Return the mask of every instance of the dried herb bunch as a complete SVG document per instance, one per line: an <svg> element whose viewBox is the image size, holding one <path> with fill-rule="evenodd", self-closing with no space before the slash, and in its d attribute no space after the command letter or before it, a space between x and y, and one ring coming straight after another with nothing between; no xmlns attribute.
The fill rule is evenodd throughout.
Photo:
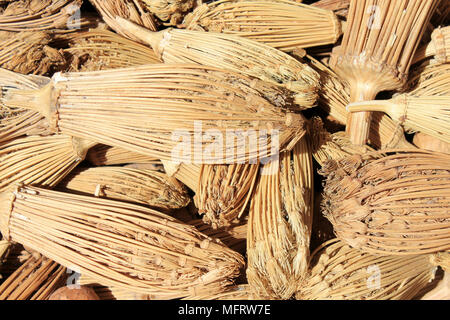
<svg viewBox="0 0 450 320"><path fill-rule="evenodd" d="M96 196L99 197L118 200L147 205L151 207L168 210L181 208L187 206L190 201L190 198L185 187L174 178L169 177L164 173L159 172L155 170L140 170L131 168L108 166L109 167L79 168L66 177L62 182L58 184L58 190Z"/></svg>
<svg viewBox="0 0 450 320"><path fill-rule="evenodd" d="M48 85L39 90L4 90L2 102L9 107L27 108L45 115L53 130L72 136L94 140L99 143L118 147L164 160L212 164L235 163L241 161L250 161L274 155L280 151L291 150L305 132L305 122L301 115L292 112L282 99L275 106L263 96L271 86L276 93L277 88L259 80L217 68L180 64L155 64L131 68L86 72L55 74ZM234 133L236 144L220 143L220 139ZM208 133L209 138L195 139L197 132ZM175 132L179 139L183 138L182 143L173 137ZM235 132L249 132L244 136ZM244 147L236 150L236 145Z"/></svg>
<svg viewBox="0 0 450 320"><path fill-rule="evenodd" d="M309 244L311 235L313 202L313 177L312 158L309 139L306 135L295 147L293 151L280 154L280 159L272 161L264 165L250 205L247 240L247 246L248 266L246 272L248 282L256 296L269 297L276 299L289 299L294 293L299 282L306 276L309 256Z"/></svg>
<svg viewBox="0 0 450 320"><path fill-rule="evenodd" d="M310 272L306 281L302 283L295 297L300 300L410 300L434 278L435 268L430 262L430 255L395 256L387 255L376 255L353 248L341 241L333 239L320 246L311 256Z"/></svg>
<svg viewBox="0 0 450 320"><path fill-rule="evenodd" d="M89 150L86 159L92 164L97 166L118 165L133 163L134 164L138 163L149 164L154 163L152 164L161 163L158 159L151 157L146 156L139 153L131 152L125 149L117 147L113 147L101 144L99 144Z"/></svg>
<svg viewBox="0 0 450 320"><path fill-rule="evenodd" d="M170 294L178 298L201 292L210 288L226 288L238 274L244 262L242 256L217 241L207 237L191 226L185 224L167 215L148 208L123 202L71 194L26 186L21 186L0 195L0 229L5 238L21 243L62 265L72 269L76 266L81 274L85 274L102 285L123 288L133 292L147 294Z"/></svg>
<svg viewBox="0 0 450 320"><path fill-rule="evenodd" d="M190 14L186 16L182 25L188 29L232 34L258 41L283 51L292 51L298 48L305 48L335 43L342 34L341 22L332 11L288 0L220 0L199 6Z"/></svg>
<svg viewBox="0 0 450 320"><path fill-rule="evenodd" d="M327 177L324 192L323 209L326 216L332 223L337 237L354 247L370 253L381 254L406 255L431 253L450 249L450 216L449 212L450 198L450 191L448 187L450 179L450 156L445 154L417 150L417 151L400 151L387 155L378 152L359 156L354 156L338 161L330 161L321 169L321 174Z"/></svg>

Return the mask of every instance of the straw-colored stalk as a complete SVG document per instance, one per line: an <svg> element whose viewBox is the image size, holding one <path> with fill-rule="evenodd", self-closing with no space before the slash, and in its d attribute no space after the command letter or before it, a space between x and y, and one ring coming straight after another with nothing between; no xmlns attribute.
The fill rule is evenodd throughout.
<svg viewBox="0 0 450 320"><path fill-rule="evenodd" d="M197 164L178 163L170 161L166 161L162 161L164 168L165 172L171 177L175 178L184 184L197 194L199 186L200 172L202 166Z"/></svg>
<svg viewBox="0 0 450 320"><path fill-rule="evenodd" d="M321 75L321 85L319 91L319 107L332 117L338 122L345 125L349 113L347 112L346 107L350 102L350 93L348 83L323 64L309 56L311 62L311 66ZM402 127L382 112L373 112L369 135L369 144L379 149L392 148L410 148L414 149L414 146L407 142Z"/></svg>
<svg viewBox="0 0 450 320"><path fill-rule="evenodd" d="M242 256L221 243L204 235L194 228L160 212L141 206L113 200L70 194L33 187L23 186L1 195L0 208L0 230L6 239L21 243L66 267L86 275L105 286L116 286L133 292L146 294L159 293L171 294L176 297L185 297L191 292L206 290L217 287L226 288L239 273L239 269L243 267L244 261Z"/></svg>
<svg viewBox="0 0 450 320"><path fill-rule="evenodd" d="M142 0L143 5L148 10L153 13L156 17L170 25L176 25L182 22L186 14L191 11L197 6L198 0Z"/></svg>
<svg viewBox="0 0 450 320"><path fill-rule="evenodd" d="M355 154L363 154L369 152L376 151L367 145L359 146L352 144L349 139L345 134L345 132L338 132L331 134L324 128L322 120L318 117L314 117L312 120L311 138L313 155L315 159L321 166L330 160L339 160Z"/></svg>
<svg viewBox="0 0 450 320"><path fill-rule="evenodd" d="M31 184L49 187L53 187L56 185L80 163L84 160L87 150L95 144L94 142L62 135L53 135L51 136L31 136L10 140L0 144L0 191L5 191L11 184L19 182L27 184Z"/></svg>
<svg viewBox="0 0 450 320"><path fill-rule="evenodd" d="M450 155L417 150L400 152L384 156L380 153L368 154L364 156L353 156L340 161L329 161L322 169L321 173L326 176L323 205L324 213L333 225L336 235L353 247L376 254L409 255L431 253L450 249L450 189L448 188L450 180ZM371 157L380 157L372 160Z"/></svg>
<svg viewBox="0 0 450 320"><path fill-rule="evenodd" d="M248 300L269 300L269 297L264 298L255 296L249 284L241 284L229 288L227 291L221 292L211 292L200 295L187 297L186 300L233 300L237 301Z"/></svg>
<svg viewBox="0 0 450 320"><path fill-rule="evenodd" d="M340 77L348 81L350 88L350 102L357 102L375 99L376 95L381 91L401 89L406 81L413 57L426 27L436 7L440 0L419 1L411 0L406 1L368 0L351 0L346 29L341 45L334 48L330 61L330 65ZM346 131L352 143L362 145L368 141L371 122L371 112L357 112L349 115L346 124Z"/></svg>
<svg viewBox="0 0 450 320"><path fill-rule="evenodd" d="M346 107L350 112L371 111L377 111L386 113L394 120L401 124L407 132L422 132L450 144L450 95L444 96L414 96L407 94L401 94L389 100L378 100L359 102L350 104Z"/></svg>
<svg viewBox="0 0 450 320"><path fill-rule="evenodd" d="M144 45L128 39L110 31L100 30L92 30L84 32L71 33L63 36L62 39L68 42L69 46L64 52L70 61L70 66L67 71L73 72L76 71L95 71L109 69L122 68L161 62L150 48Z"/></svg>
<svg viewBox="0 0 450 320"><path fill-rule="evenodd" d="M350 0L320 0L313 3L312 2L312 6L313 6L328 10L332 10L337 15L343 17L347 17L348 11L350 4Z"/></svg>
<svg viewBox="0 0 450 320"><path fill-rule="evenodd" d="M136 164L140 163L145 164L156 164L161 162L158 159L133 152L117 147L113 147L101 144L99 144L88 151L86 158L91 164L98 166L114 165L131 164L129 163Z"/></svg>
<svg viewBox="0 0 450 320"><path fill-rule="evenodd" d="M289 299L294 293L298 283L306 276L312 223L313 197L313 177L312 156L308 138L306 135L295 147L293 151L281 153L279 160L274 160L264 165L250 206L248 227L247 244L248 267L246 271L248 282L256 296L269 297L276 299Z"/></svg>
<svg viewBox="0 0 450 320"><path fill-rule="evenodd" d="M429 135L419 132L414 135L413 141L414 145L421 149L430 151L446 153L446 154L450 154L450 144Z"/></svg>
<svg viewBox="0 0 450 320"><path fill-rule="evenodd" d="M24 108L38 111L48 119L51 129L71 136L93 140L99 143L119 147L151 157L178 162L193 162L197 164L220 164L256 161L293 148L296 142L302 138L305 132L305 121L301 114L291 112L283 100L277 100L278 105L274 105L264 98L264 91L278 88L260 80L217 68L182 64L154 64L131 68L86 72L55 74L48 85L39 90L9 90L5 87L2 101L7 106Z"/></svg>
<svg viewBox="0 0 450 320"><path fill-rule="evenodd" d="M444 275L444 279L440 280L437 286L422 297L421 300L450 300L450 273L445 271Z"/></svg>
<svg viewBox="0 0 450 320"><path fill-rule="evenodd" d="M11 2L4 8L0 8L0 30L11 31L40 31L54 29L75 29L84 26L90 22L78 16L77 11L81 6L83 0L20 0Z"/></svg>
<svg viewBox="0 0 450 320"><path fill-rule="evenodd" d="M35 74L44 75L58 70L67 63L62 53L49 45L52 39L48 32L12 32L0 31L0 60L0 67L16 72L24 74Z"/></svg>
<svg viewBox="0 0 450 320"><path fill-rule="evenodd" d="M382 255L375 255L363 252L351 247L339 240L334 239L325 243L314 252L311 257L310 272L306 281L299 285L299 290L296 295L297 300L411 300L429 281L433 280L436 268L429 262L429 255L398 256Z"/></svg>
<svg viewBox="0 0 450 320"><path fill-rule="evenodd" d="M135 41L139 40L134 34L123 29L121 24L116 21L116 16L119 16L128 19L153 31L157 31L157 27L155 19L152 13L149 12L143 5L141 1L129 0L89 0L95 7L104 20L112 30L125 37Z"/></svg>
<svg viewBox="0 0 450 320"><path fill-rule="evenodd" d="M428 58L433 57L434 62L438 64L442 64L450 62L450 25L445 27L439 27L434 30L431 35L431 40L428 44L423 46L418 49L414 57L413 63L419 62Z"/></svg>
<svg viewBox="0 0 450 320"><path fill-rule="evenodd" d="M408 94L416 96L435 96L450 95L450 64L437 64L429 65L425 64L413 70L406 86Z"/></svg>
<svg viewBox="0 0 450 320"><path fill-rule="evenodd" d="M170 28L159 32L152 32L133 23L118 17L118 21L144 42L150 45L161 60L167 63L196 63L202 65L217 67L251 76L284 88L285 103L289 105L294 101L298 106L304 109L315 106L319 76L312 68L283 52L264 44L238 36L220 33L183 30ZM269 97L273 94L269 91L264 94Z"/></svg>
<svg viewBox="0 0 450 320"><path fill-rule="evenodd" d="M192 14L187 15L182 25L188 29L194 30L227 33L247 38L264 43L270 46L283 51L292 51L296 49L332 44L338 40L342 33L342 24L332 11L287 0L223 0L204 4L196 8Z"/></svg>
<svg viewBox="0 0 450 320"><path fill-rule="evenodd" d="M151 207L167 210L181 208L187 206L190 201L190 198L185 187L174 178L169 177L164 173L153 170L140 170L129 168L109 166L111 167L80 168L75 170L59 183L57 188L62 191L95 196L103 198L119 200L139 204L147 205Z"/></svg>
<svg viewBox="0 0 450 320"><path fill-rule="evenodd" d="M199 185L196 195L196 204L199 214L204 215L204 220L214 225L221 226L229 224L232 221L242 216L252 196L259 170L259 164L233 164L231 165L202 165L200 172Z"/></svg>
<svg viewBox="0 0 450 320"><path fill-rule="evenodd" d="M55 262L40 255L39 256L31 255L28 259L0 285L0 300L47 300L50 295L58 288L65 283L67 276L66 268L60 265Z"/></svg>

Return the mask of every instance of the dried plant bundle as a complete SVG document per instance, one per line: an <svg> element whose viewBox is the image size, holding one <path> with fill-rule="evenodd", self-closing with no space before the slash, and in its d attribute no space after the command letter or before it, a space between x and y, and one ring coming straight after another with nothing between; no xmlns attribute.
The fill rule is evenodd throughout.
<svg viewBox="0 0 450 320"><path fill-rule="evenodd" d="M401 124L409 132L422 132L450 144L450 95L444 96L414 96L407 94L401 94L389 100L378 100L359 102L350 104L346 107L350 112L369 111L377 111L386 113L393 119Z"/></svg>
<svg viewBox="0 0 450 320"><path fill-rule="evenodd" d="M342 44L334 49L331 57L330 64L337 74L348 82L350 86L350 102L357 102L374 99L380 91L400 89L405 83L413 57L428 23L437 5L440 0L418 1L413 0L403 1L369 0L365 1L351 0L347 23L347 28L343 37ZM371 121L371 114L367 112L359 112L349 115L346 124L346 131L353 144L363 145L368 141Z"/></svg>
<svg viewBox="0 0 450 320"><path fill-rule="evenodd" d="M310 273L306 281L302 283L296 295L297 300L410 300L434 278L435 268L429 261L429 255L396 256L386 255L375 255L363 252L351 247L339 240L334 239L325 243L314 252L311 257Z"/></svg>
<svg viewBox="0 0 450 320"><path fill-rule="evenodd" d="M315 159L320 165L324 165L328 160L339 160L355 154L361 154L376 151L367 145L359 146L352 144L349 139L345 134L345 132L338 132L331 134L324 128L322 120L318 117L314 117L312 120L311 138L313 155Z"/></svg>
<svg viewBox="0 0 450 320"><path fill-rule="evenodd" d="M9 2L6 7L0 5L0 30L11 31L40 31L54 29L71 29L80 28L90 22L80 17L77 13L81 6L83 0L21 0Z"/></svg>
<svg viewBox="0 0 450 320"><path fill-rule="evenodd" d="M194 228L160 212L141 206L113 200L71 194L27 186L23 186L1 195L1 211L0 229L5 238L21 243L66 267L76 270L73 266L77 267L80 273L90 277L102 285L123 288L133 292L146 294L159 293L171 294L177 297L184 297L193 292L219 287L225 288L237 276L244 263L242 256L219 242L207 237Z"/></svg>
<svg viewBox="0 0 450 320"><path fill-rule="evenodd" d="M184 184L197 194L199 185L200 173L202 165L195 164L177 163L170 161L166 161L162 161L164 168L165 172L171 177L175 178Z"/></svg>
<svg viewBox="0 0 450 320"><path fill-rule="evenodd" d="M64 49L64 53L68 56L71 61L69 69L67 71L71 72L78 71L94 71L119 68L123 68L147 64L157 63L161 62L152 50L144 45L128 39L110 31L98 29L85 32L70 33L59 38L67 42L70 48Z"/></svg>
<svg viewBox="0 0 450 320"><path fill-rule="evenodd" d="M414 57L413 63L423 60L427 58L433 57L436 63L441 64L445 63L450 62L450 25L445 27L439 27L434 30L431 35L431 42L426 45L419 48L416 53Z"/></svg>
<svg viewBox="0 0 450 320"><path fill-rule="evenodd" d="M280 158L264 165L250 205L247 240L247 246L248 266L246 272L248 282L256 296L269 297L276 299L288 299L294 294L298 282L306 276L312 223L313 193L313 173L311 149L307 135L295 147L293 151L280 154Z"/></svg>
<svg viewBox="0 0 450 320"><path fill-rule="evenodd" d="M147 205L153 207L167 210L181 208L187 206L190 201L190 198L185 187L174 178L169 177L164 173L153 170L140 170L131 168L108 166L110 167L79 168L67 176L62 182L58 184L58 190L88 195L94 195L98 197L118 200Z"/></svg>
<svg viewBox="0 0 450 320"><path fill-rule="evenodd" d="M445 153L450 154L450 144L429 135L419 132L414 135L413 142L413 144L419 148L420 149L437 152Z"/></svg>
<svg viewBox="0 0 450 320"><path fill-rule="evenodd" d="M332 11L287 0L221 0L199 6L191 14L187 15L183 23L187 29L226 33L236 35L254 40L284 51L292 51L298 48L304 48L336 43L342 33L341 23Z"/></svg>
<svg viewBox="0 0 450 320"><path fill-rule="evenodd" d="M199 178L199 187L196 194L196 204L198 208L199 214L204 215L204 219L210 223L220 226L227 225L232 221L242 216L252 196L259 170L259 164L233 164L229 165L202 165Z"/></svg>
<svg viewBox="0 0 450 320"><path fill-rule="evenodd" d="M0 285L0 300L46 300L53 292L55 290L65 283L67 276L66 268L60 265L55 262L40 255L31 255L28 259Z"/></svg>
<svg viewBox="0 0 450 320"><path fill-rule="evenodd" d="M332 10L336 15L344 17L347 17L348 11L350 4L351 0L320 0L313 3L312 2L312 6L313 6L328 10Z"/></svg>
<svg viewBox="0 0 450 320"><path fill-rule="evenodd" d="M267 300L268 298L261 298L256 297L252 291L250 286L247 284L236 285L231 287L227 290L223 292L214 292L206 293L202 295L192 296L185 299L189 300L236 300L240 301L245 300Z"/></svg>
<svg viewBox="0 0 450 320"><path fill-rule="evenodd" d="M427 65L416 68L410 77L406 86L408 94L415 96L435 96L450 95L450 79L449 75L450 69L450 64L434 64L432 65Z"/></svg>
<svg viewBox="0 0 450 320"><path fill-rule="evenodd" d="M450 251L448 250L446 251L444 251L438 252L432 255L431 262L436 266L437 266L441 267L444 271L449 272L450 272Z"/></svg>
<svg viewBox="0 0 450 320"><path fill-rule="evenodd" d="M319 77L317 73L306 64L299 61L285 53L262 43L236 36L221 33L184 30L170 28L159 32L152 32L133 23L118 17L118 21L126 28L130 30L144 42L150 45L161 60L167 63L193 63L226 69L235 72L240 72L248 76L255 77L286 89L283 93L287 104L293 101L302 108L314 107L317 99L316 93ZM265 94L270 97L271 92Z"/></svg>
<svg viewBox="0 0 450 320"><path fill-rule="evenodd" d="M49 187L53 187L56 185L80 163L84 160L87 150L96 143L63 135L53 135L51 136L31 136L10 140L0 144L0 191L4 191L9 188L11 184L19 182Z"/></svg>
<svg viewBox="0 0 450 320"><path fill-rule="evenodd" d="M337 237L354 247L375 254L410 255L437 252L450 249L450 189L448 188L450 179L450 156L446 154L412 150L403 152L398 151L390 155L379 153L368 154L364 156L354 156L338 161L329 161L322 169L321 174L326 176L323 205L324 213L333 225Z"/></svg>
<svg viewBox="0 0 450 320"><path fill-rule="evenodd" d="M152 164L161 163L158 159L151 157L146 156L139 153L131 152L125 149L99 144L88 151L86 158L91 164L98 166L115 165L119 165L131 163L135 164L139 163L146 164Z"/></svg>
<svg viewBox="0 0 450 320"><path fill-rule="evenodd" d="M182 22L185 15L189 12L193 10L197 4L198 0L142 0L143 5L158 18L163 21L168 23L170 25L176 25Z"/></svg>
<svg viewBox="0 0 450 320"><path fill-rule="evenodd" d="M0 67L16 72L24 74L32 74L45 75L51 72L57 71L65 65L66 61L62 53L48 44L53 40L48 32L12 32L0 31L0 60Z"/></svg>
<svg viewBox="0 0 450 320"><path fill-rule="evenodd" d="M131 68L86 72L55 74L49 84L39 90L15 90L11 92L5 87L2 101L7 106L25 108L37 111L46 116L53 130L72 136L93 140L99 143L119 147L151 157L178 162L193 162L199 164L219 164L256 161L292 148L305 132L305 122L301 115L290 111L283 101L278 101L279 105L274 105L264 98L264 92L271 87L268 83L217 68L180 64L154 64Z"/></svg>
<svg viewBox="0 0 450 320"><path fill-rule="evenodd" d="M155 19L152 13L148 11L141 1L129 0L89 0L95 7L109 27L119 34L134 41L140 40L133 34L123 29L121 24L116 21L116 16L119 16L128 19L153 31L157 31L157 27Z"/></svg>

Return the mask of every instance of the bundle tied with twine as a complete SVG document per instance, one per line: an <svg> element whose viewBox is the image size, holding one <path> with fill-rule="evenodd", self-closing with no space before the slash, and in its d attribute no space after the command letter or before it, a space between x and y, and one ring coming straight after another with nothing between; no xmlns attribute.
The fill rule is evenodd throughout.
<svg viewBox="0 0 450 320"><path fill-rule="evenodd" d="M182 64L155 64L131 68L86 72L55 74L47 85L39 90L10 90L4 87L1 102L6 106L24 108L39 112L47 118L51 129L71 136L93 140L99 143L119 147L159 159L180 162L215 164L246 162L273 156L280 151L291 150L297 141L303 137L305 122L301 114L292 112L281 96L276 106L263 97L270 87L277 91L276 87L260 80L217 68Z"/></svg>
<svg viewBox="0 0 450 320"><path fill-rule="evenodd" d="M81 274L85 274L102 285L123 288L133 292L145 294L168 294L178 298L220 287L225 289L239 273L239 269L243 267L244 261L241 255L223 245L220 241L209 238L195 229L167 215L143 206L112 200L71 194L27 186L17 186L15 190L2 193L0 197L0 229L5 238L23 244L60 264L73 270L75 265Z"/></svg>
<svg viewBox="0 0 450 320"><path fill-rule="evenodd" d="M323 244L312 253L308 278L299 286L299 290L296 294L297 300L410 300L435 277L436 268L430 261L430 255L393 256L389 255L376 255L358 250L335 238Z"/></svg>
<svg viewBox="0 0 450 320"><path fill-rule="evenodd" d="M207 66L218 67L261 79L283 88L283 93L286 105L294 102L302 109L313 107L317 99L318 74L306 64L299 61L285 53L264 44L241 37L219 33L184 30L170 28L159 32L152 32L119 17L117 19L124 27L131 31L144 42L150 45L161 60L167 63L195 63ZM272 95L272 91L266 91L267 98Z"/></svg>
<svg viewBox="0 0 450 320"><path fill-rule="evenodd" d="M89 148L96 144L94 142L62 135L51 135L49 136L28 136L10 140L0 144L0 191L4 191L9 188L11 184L19 182L49 187L53 187L57 184L79 164L83 161Z"/></svg>
<svg viewBox="0 0 450 320"><path fill-rule="evenodd" d="M423 46L418 49L414 57L413 63L419 62L428 58L433 57L433 63L442 64L450 62L450 25L445 27L439 27L434 30L431 35L431 40L428 44Z"/></svg>
<svg viewBox="0 0 450 320"><path fill-rule="evenodd" d="M130 168L109 166L111 167L79 168L66 177L57 187L61 191L90 195L103 198L119 200L145 205L163 210L168 210L181 208L186 206L190 203L190 198L185 187L174 178L169 177L165 174L154 170L141 170Z"/></svg>
<svg viewBox="0 0 450 320"><path fill-rule="evenodd" d="M280 160L276 159L264 165L261 173L250 205L247 240L247 248L248 264L246 272L248 282L256 296L269 297L276 299L288 299L295 293L297 285L305 277L307 272L312 222L313 194L313 173L310 143L307 135L294 146L293 152L285 152L280 154Z"/></svg>
<svg viewBox="0 0 450 320"><path fill-rule="evenodd" d="M184 184L196 193L198 192L200 175L202 165L190 163L182 163L162 160L165 172L171 177L175 178Z"/></svg>
<svg viewBox="0 0 450 320"><path fill-rule="evenodd" d="M67 269L53 261L39 254L35 253L29 255L25 262L8 277L4 281L0 286L0 300L47 300L48 298L55 290L64 285L68 276Z"/></svg>
<svg viewBox="0 0 450 320"><path fill-rule="evenodd" d="M353 247L375 254L408 255L438 252L450 249L450 189L448 188L450 179L450 155L417 150L397 151L387 155L379 152L354 156L338 161L330 161L321 169L321 174L327 177L324 189L324 199L322 203L324 213L333 225L337 237Z"/></svg>
<svg viewBox="0 0 450 320"><path fill-rule="evenodd" d="M183 22L182 27L192 30L226 33L240 36L264 43L279 50L291 52L299 48L304 48L332 44L338 40L342 33L342 24L332 11L287 0L221 0L198 6L192 14L188 14Z"/></svg>
<svg viewBox="0 0 450 320"><path fill-rule="evenodd" d="M330 65L337 74L348 82L350 87L350 102L357 102L374 99L380 91L401 89L405 83L413 57L428 23L437 5L440 0L418 1L410 0L404 1L368 0L364 1L352 0L350 6L347 22L347 27L340 46L334 48L330 61ZM346 131L352 143L362 145L367 142L370 129L371 115L368 111L349 114L346 124Z"/></svg>
<svg viewBox="0 0 450 320"><path fill-rule="evenodd" d="M131 152L125 149L117 147L113 147L101 144L98 144L90 149L87 154L86 159L92 164L96 166L118 165L129 164L140 164L138 163L147 164L156 164L161 162L157 159L152 157L148 157L139 153Z"/></svg>

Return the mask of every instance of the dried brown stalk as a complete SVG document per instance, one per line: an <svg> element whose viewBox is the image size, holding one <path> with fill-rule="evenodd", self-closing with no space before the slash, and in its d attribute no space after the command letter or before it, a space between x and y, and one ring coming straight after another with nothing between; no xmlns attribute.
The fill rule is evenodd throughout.
<svg viewBox="0 0 450 320"><path fill-rule="evenodd" d="M85 274L102 285L123 288L133 292L146 294L161 293L170 294L176 297L185 297L191 293L220 287L225 289L239 273L244 263L242 256L219 242L207 237L191 226L185 224L167 215L145 207L112 200L70 194L33 187L23 186L12 191L1 194L0 209L0 229L5 238L21 243L68 268L75 270L75 265L81 274Z"/></svg>
<svg viewBox="0 0 450 320"><path fill-rule="evenodd" d="M121 148L115 147L99 144L89 150L86 159L91 163L96 166L117 165L132 163L135 164L139 163L146 164L154 164L159 163L158 159L129 151Z"/></svg>
<svg viewBox="0 0 450 320"><path fill-rule="evenodd" d="M273 101L281 96L285 99L285 104L291 104L293 100L300 108L305 109L315 106L319 76L312 68L283 52L264 44L241 37L221 33L184 30L170 28L159 32L152 32L119 17L118 21L131 32L140 38L144 42L150 45L161 60L167 63L196 63L201 65L217 67L245 74L271 83L284 89L277 97L268 99ZM274 94L271 91L264 92L267 98Z"/></svg>
<svg viewBox="0 0 450 320"><path fill-rule="evenodd" d="M151 207L167 210L181 208L187 206L190 201L190 198L185 187L174 178L170 178L166 174L153 170L141 170L129 168L109 166L110 167L79 168L73 171L62 181L58 185L58 190L88 195L94 195L98 197L118 200L147 205Z"/></svg>
<svg viewBox="0 0 450 320"><path fill-rule="evenodd" d="M378 255L362 252L347 245L343 242L334 239L325 243L312 254L310 272L306 281L301 284L295 298L302 300L410 300L434 278L435 267L429 261L429 255L421 255L400 257L387 255Z"/></svg>
<svg viewBox="0 0 450 320"><path fill-rule="evenodd" d="M440 0L419 1L411 0L406 1L370 0L363 1L351 0L347 23L347 27L341 45L334 48L329 65L335 70L337 74L348 82L350 86L350 102L357 102L375 99L376 95L382 91L400 89L405 83L413 57L426 27ZM369 137L371 121L371 114L367 112L350 113L346 123L346 131L352 143L359 145L365 144Z"/></svg>
<svg viewBox="0 0 450 320"><path fill-rule="evenodd" d="M54 135L52 136L31 136L10 140L0 144L0 191L5 191L11 184L19 182L49 187L53 187L57 184L79 164L84 160L87 150L95 144L94 142L62 135Z"/></svg>
<svg viewBox="0 0 450 320"><path fill-rule="evenodd" d="M433 57L434 63L441 64L445 63L450 62L450 25L445 27L439 27L434 30L431 35L431 41L426 45L419 48L416 53L414 57L413 63L415 63L431 57Z"/></svg>
<svg viewBox="0 0 450 320"><path fill-rule="evenodd" d="M337 237L354 247L375 254L407 255L439 252L450 248L450 189L448 188L450 179L450 156L445 154L411 150L403 152L399 151L389 155L378 153L368 154L364 156L353 156L340 161L330 161L322 169L321 174L326 176L323 205L324 214L332 222Z"/></svg>
<svg viewBox="0 0 450 320"><path fill-rule="evenodd" d="M298 284L306 275L312 224L313 192L313 178L312 157L308 139L306 135L295 147L292 152L280 153L280 160L274 160L264 166L259 179L250 207L248 227L247 244L248 267L246 271L248 282L256 296L269 297L276 299L289 299L294 293Z"/></svg>
<svg viewBox="0 0 450 320"><path fill-rule="evenodd" d="M182 25L188 29L232 34L258 41L283 51L292 51L299 48L305 48L335 43L342 34L341 23L332 11L287 0L271 1L267 0L223 0L201 5L196 8L193 13L186 16Z"/></svg>
<svg viewBox="0 0 450 320"><path fill-rule="evenodd" d="M188 187L196 193L197 193L199 186L200 173L202 165L195 164L177 163L169 161L162 161L162 162L165 170L168 175L177 179Z"/></svg>

